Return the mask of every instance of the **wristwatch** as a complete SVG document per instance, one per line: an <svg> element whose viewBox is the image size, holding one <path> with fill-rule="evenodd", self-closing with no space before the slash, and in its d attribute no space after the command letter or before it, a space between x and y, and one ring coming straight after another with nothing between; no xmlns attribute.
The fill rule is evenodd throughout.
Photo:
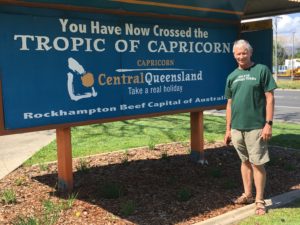
<svg viewBox="0 0 300 225"><path fill-rule="evenodd" d="M273 121L271 120L265 122L267 123L267 124L271 126L273 125Z"/></svg>

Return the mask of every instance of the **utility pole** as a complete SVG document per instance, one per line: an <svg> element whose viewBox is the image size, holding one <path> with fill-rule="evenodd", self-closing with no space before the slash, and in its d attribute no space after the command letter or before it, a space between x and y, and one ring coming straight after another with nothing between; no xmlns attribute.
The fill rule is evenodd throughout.
<svg viewBox="0 0 300 225"><path fill-rule="evenodd" d="M292 34L292 62L291 60L292 65L292 69L291 80L294 80L294 41L295 31L293 31Z"/></svg>
<svg viewBox="0 0 300 225"><path fill-rule="evenodd" d="M277 31L278 23L278 19L281 19L281 17L277 16L275 16L274 26L275 28L275 49L274 53L275 57L274 56L275 60L275 74L274 78L276 82L277 81L278 75L278 62L277 57L278 53L277 44Z"/></svg>

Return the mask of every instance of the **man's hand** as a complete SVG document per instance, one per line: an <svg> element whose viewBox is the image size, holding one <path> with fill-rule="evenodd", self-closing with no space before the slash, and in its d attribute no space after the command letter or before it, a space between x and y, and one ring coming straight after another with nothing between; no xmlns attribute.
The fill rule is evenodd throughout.
<svg viewBox="0 0 300 225"><path fill-rule="evenodd" d="M231 141L231 134L230 129L228 132L227 130L224 138L224 143L225 145L229 145L229 144Z"/></svg>
<svg viewBox="0 0 300 225"><path fill-rule="evenodd" d="M274 112L274 103L275 105L274 96L274 91L272 90L273 91L265 92L266 102L266 121L272 121L273 116ZM262 131L262 132L261 136L264 141L267 141L271 139L272 135L272 126L270 124L266 123Z"/></svg>
<svg viewBox="0 0 300 225"><path fill-rule="evenodd" d="M266 123L262 131L262 132L261 136L264 141L267 141L271 139L272 135L272 126Z"/></svg>

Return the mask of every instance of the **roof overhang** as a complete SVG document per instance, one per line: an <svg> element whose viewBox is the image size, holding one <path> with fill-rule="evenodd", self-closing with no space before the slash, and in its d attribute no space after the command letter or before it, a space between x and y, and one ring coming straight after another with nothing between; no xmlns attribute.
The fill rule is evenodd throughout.
<svg viewBox="0 0 300 225"><path fill-rule="evenodd" d="M250 19L269 16L273 16L285 14L295 13L300 12L300 0L248 0L247 3L244 14L241 19Z"/></svg>
<svg viewBox="0 0 300 225"><path fill-rule="evenodd" d="M7 6L21 6L39 8L66 10L81 11L97 13L129 14L140 16L149 16L184 19L201 20L207 20L219 22L223 22L236 23L243 19L248 19L285 14L300 12L300 0L211 0L207 1L199 0L125 0L70 0L0 0L1 8L1 12Z"/></svg>
<svg viewBox="0 0 300 225"><path fill-rule="evenodd" d="M21 7L31 8L54 9L68 11L77 11L95 13L104 13L124 15L142 16L146 16L159 18L178 19L201 21L238 24L244 12L247 0L211 0L207 1L199 0L191 0L187 1L183 0L87 0L89 1L83 0L0 0L1 12L16 13L21 12L14 6Z"/></svg>

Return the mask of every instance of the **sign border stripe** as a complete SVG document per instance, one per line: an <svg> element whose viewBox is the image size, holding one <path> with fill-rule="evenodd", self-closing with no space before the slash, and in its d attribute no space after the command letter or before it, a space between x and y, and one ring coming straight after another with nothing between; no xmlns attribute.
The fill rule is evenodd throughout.
<svg viewBox="0 0 300 225"><path fill-rule="evenodd" d="M135 0L110 0L113 2L117 2L131 4L142 5L155 6L169 8L183 9L197 11L204 11L228 14L237 15L242 16L244 13L240 11L234 11L221 9L207 8L192 6L186 5L182 5L166 3L160 3L151 1Z"/></svg>

